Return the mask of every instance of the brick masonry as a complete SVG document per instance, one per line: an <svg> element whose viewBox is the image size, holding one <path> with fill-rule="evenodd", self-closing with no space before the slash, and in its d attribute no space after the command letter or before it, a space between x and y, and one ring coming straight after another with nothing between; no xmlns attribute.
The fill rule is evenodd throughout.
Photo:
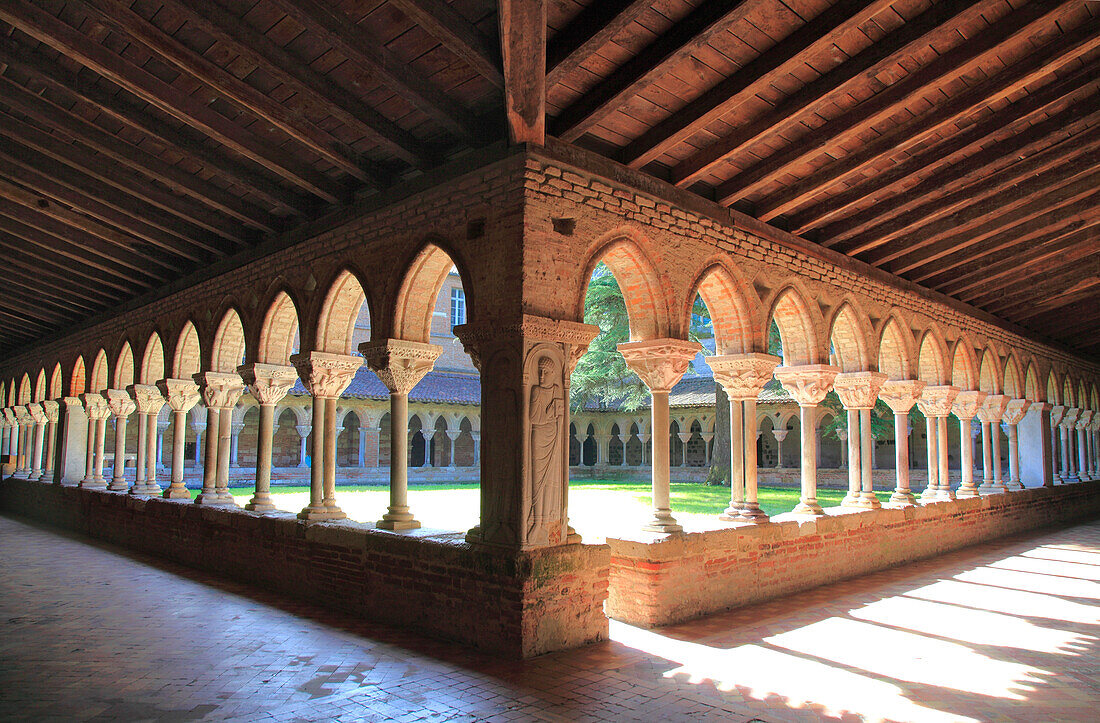
<svg viewBox="0 0 1100 723"><path fill-rule="evenodd" d="M602 607L607 597L609 551L606 545L568 545L521 553L496 554L471 548L458 533L391 533L353 522L306 524L287 514L256 514L237 509L203 507L179 501L147 498L9 478L0 483L0 508L105 541L369 619L397 625L514 658L524 658L607 639L609 626Z"/></svg>
<svg viewBox="0 0 1100 723"><path fill-rule="evenodd" d="M812 521L785 515L774 517L770 525L749 525L659 539L607 539L611 549L610 594L606 610L615 619L647 627L670 624L820 586L1034 528L1100 515L1100 482L1093 481L912 507L832 514Z"/></svg>

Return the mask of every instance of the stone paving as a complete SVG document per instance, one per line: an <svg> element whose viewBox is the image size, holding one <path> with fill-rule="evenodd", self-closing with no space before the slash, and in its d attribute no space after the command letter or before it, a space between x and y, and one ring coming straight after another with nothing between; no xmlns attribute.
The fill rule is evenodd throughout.
<svg viewBox="0 0 1100 723"><path fill-rule="evenodd" d="M733 612L658 630L643 630L612 622L612 642L521 663L497 661L450 645L335 614L10 517L0 519L0 720L48 720L501 720L931 720L1095 720L1100 691L1097 637L1100 621L1100 522L1011 538Z"/></svg>

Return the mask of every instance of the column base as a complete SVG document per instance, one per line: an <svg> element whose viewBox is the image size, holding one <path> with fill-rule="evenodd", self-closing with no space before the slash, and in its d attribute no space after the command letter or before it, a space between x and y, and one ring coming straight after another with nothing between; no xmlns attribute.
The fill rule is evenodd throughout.
<svg viewBox="0 0 1100 723"><path fill-rule="evenodd" d="M752 503L746 502L741 509L741 520L756 524L762 524L767 523L771 520L764 511L760 509L758 503Z"/></svg>
<svg viewBox="0 0 1100 723"><path fill-rule="evenodd" d="M678 533L683 531L683 527L674 520L669 509L656 509L652 519L642 527L642 531L657 533Z"/></svg>
<svg viewBox="0 0 1100 723"><path fill-rule="evenodd" d="M824 516L824 509L817 503L816 499L812 500L803 500L792 510L792 514L814 516Z"/></svg>
<svg viewBox="0 0 1100 723"><path fill-rule="evenodd" d="M972 484L968 486L966 485L961 486L956 493L956 497L961 499L966 498L976 498L981 496L979 489Z"/></svg>
<svg viewBox="0 0 1100 723"><path fill-rule="evenodd" d="M1081 481L1080 476L1079 478L1076 474L1072 474L1068 476L1063 480L1067 483L1077 483Z"/></svg>
<svg viewBox="0 0 1100 723"><path fill-rule="evenodd" d="M227 500L216 491L202 491L194 498L194 504L213 506L223 506L236 504L231 497Z"/></svg>
<svg viewBox="0 0 1100 723"><path fill-rule="evenodd" d="M922 503L927 503L940 501L938 488L928 487L920 494L919 501Z"/></svg>
<svg viewBox="0 0 1100 723"><path fill-rule="evenodd" d="M1018 491L1026 489L1020 480L1010 480L1007 484L1009 490L1014 491Z"/></svg>
<svg viewBox="0 0 1100 723"><path fill-rule="evenodd" d="M132 495L155 496L160 496L162 491L159 485L145 483L147 484L136 484L130 487L129 492Z"/></svg>
<svg viewBox="0 0 1100 723"><path fill-rule="evenodd" d="M308 522L329 521L340 520L346 518L346 514L337 507L321 505L320 507L308 506L301 511L297 516L300 519Z"/></svg>
<svg viewBox="0 0 1100 723"><path fill-rule="evenodd" d="M391 504L381 520L376 522L376 528L396 531L412 529L417 529L421 527L421 523L417 521L409 510L409 506L392 506Z"/></svg>
<svg viewBox="0 0 1100 723"><path fill-rule="evenodd" d="M125 480L113 480L107 487L108 491L127 492L130 488L130 487Z"/></svg>
<svg viewBox="0 0 1100 723"><path fill-rule="evenodd" d="M876 495L872 492L863 492L861 498L861 507L865 509L880 509L882 506Z"/></svg>
<svg viewBox="0 0 1100 723"><path fill-rule="evenodd" d="M103 481L84 479L78 485L78 487L86 489L102 490L106 490L108 485Z"/></svg>
<svg viewBox="0 0 1100 723"><path fill-rule="evenodd" d="M937 489L937 499L941 501L953 501L957 498L955 492L949 487L941 487Z"/></svg>
<svg viewBox="0 0 1100 723"><path fill-rule="evenodd" d="M39 470L40 471L33 471L28 475L27 479L31 481L37 481L41 479L43 475L43 472Z"/></svg>
<svg viewBox="0 0 1100 723"><path fill-rule="evenodd" d="M191 499L190 491L185 487L181 485L180 487L171 486L163 491L162 497L166 499Z"/></svg>
<svg viewBox="0 0 1100 723"><path fill-rule="evenodd" d="M848 492L841 502L841 508L856 508L856 509L865 507L861 492Z"/></svg>
<svg viewBox="0 0 1100 723"><path fill-rule="evenodd" d="M719 514L718 519L722 521L744 521L745 504L742 502L731 502L729 506L723 512Z"/></svg>
<svg viewBox="0 0 1100 723"><path fill-rule="evenodd" d="M908 490L903 491L895 490L891 495L889 502L893 505L898 506L915 506L917 501L915 496Z"/></svg>
<svg viewBox="0 0 1100 723"><path fill-rule="evenodd" d="M248 503L244 505L244 509L248 511L261 512L268 512L277 509L272 500L269 493L255 494Z"/></svg>

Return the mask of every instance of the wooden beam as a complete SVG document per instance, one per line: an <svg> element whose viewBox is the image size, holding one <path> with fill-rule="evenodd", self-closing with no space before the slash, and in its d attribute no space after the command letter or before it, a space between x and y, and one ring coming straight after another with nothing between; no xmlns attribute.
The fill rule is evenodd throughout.
<svg viewBox="0 0 1100 723"><path fill-rule="evenodd" d="M652 7L652 0L603 0L586 5L563 29L547 42L547 87L553 87L640 16L644 11Z"/></svg>
<svg viewBox="0 0 1100 723"><path fill-rule="evenodd" d="M69 250L69 246L59 243L57 238L0 216L0 247L13 257L17 252L22 258L31 260L48 268L55 268L77 279L100 285L114 290L121 298L148 290L148 286L136 282L124 272L102 269L98 261L93 260Z"/></svg>
<svg viewBox="0 0 1100 723"><path fill-rule="evenodd" d="M1100 335L1096 334L1100 317L1100 303L1083 303L1095 298L1100 301L1100 289L1094 288L1090 294L1084 294L1074 302L1084 307L1080 313L1067 314L1063 309L1051 309L1033 317L1029 317L1026 323L1038 325L1038 332L1048 336L1061 336L1067 345L1088 349L1100 346ZM1074 338L1083 333L1085 338ZM1082 343L1091 339L1091 344ZM1095 309L1089 312L1084 309Z"/></svg>
<svg viewBox="0 0 1100 723"><path fill-rule="evenodd" d="M546 9L544 0L499 0L499 18L505 82L505 108L510 140L514 143L545 144L546 125L545 116L546 81L545 77L546 35Z"/></svg>
<svg viewBox="0 0 1100 723"><path fill-rule="evenodd" d="M0 37L0 60L14 67L36 81L42 83L60 93L86 103L115 121L135 130L166 147L169 151L185 157L238 186L242 186L279 210L300 216L306 200L293 194L268 177L213 150L203 142L177 131L158 117L142 111L102 88L90 79L63 69L39 51L7 38Z"/></svg>
<svg viewBox="0 0 1100 723"><path fill-rule="evenodd" d="M830 163L756 204L758 218L768 221L799 208L823 191L866 168L868 164L882 157L896 157L910 149L938 139L944 134L958 133L958 123L970 123L979 112L1044 78L1058 79L1053 75L1100 45L1100 24L1086 21L983 81L937 104L928 112L898 124L834 162ZM855 124L856 133L863 124Z"/></svg>
<svg viewBox="0 0 1100 723"><path fill-rule="evenodd" d="M24 277L11 274L0 284L0 288L7 286L26 290L32 298L40 298L43 303L47 303L59 308L67 309L69 314L86 315L102 309L102 305L91 305L74 301L75 295L62 295L53 290L52 284L44 283L40 281L36 284L26 280L34 277Z"/></svg>
<svg viewBox="0 0 1100 723"><path fill-rule="evenodd" d="M1035 280L1042 287L1023 290L1019 293L989 308L997 309L993 313L1020 320L1028 319L1058 310L1062 310L1083 300L1100 294L1100 276L1094 263L1089 277L1082 278L1082 269L1076 269L1069 272L1047 274Z"/></svg>
<svg viewBox="0 0 1100 723"><path fill-rule="evenodd" d="M79 314L56 305L37 295L30 297L24 294L17 292L8 285L0 285L0 307L5 308L10 311L16 310L30 317L51 323L59 324L79 317Z"/></svg>
<svg viewBox="0 0 1100 723"><path fill-rule="evenodd" d="M17 258L9 253L4 263L29 278L37 278L50 287L62 289L67 298L80 298L91 305L88 309L100 309L117 303L122 296L116 293L109 294L103 290L68 273L61 267L41 262L31 263L21 258Z"/></svg>
<svg viewBox="0 0 1100 723"><path fill-rule="evenodd" d="M912 54L926 46L953 41L956 23L976 18L997 4L992 0L981 0L976 3L966 0L943 0L898 28L870 46L781 101L771 110L683 160L672 169L671 180L681 188L691 185L718 165L766 135L783 133L797 124L802 113L820 104L831 95L841 91L850 83L871 84L873 88L880 85L877 76L888 67L896 63L896 57Z"/></svg>
<svg viewBox="0 0 1100 723"><path fill-rule="evenodd" d="M327 4L309 0L272 0L273 4L307 29L322 36L333 48L368 75L378 78L408 101L467 143L477 143L482 140L475 117L464 107L430 82L417 74L406 62L361 28L345 14Z"/></svg>
<svg viewBox="0 0 1100 723"><path fill-rule="evenodd" d="M426 168L439 163L437 155L412 134L351 93L337 86L325 76L315 71L303 60L296 57L247 23L226 10L213 0L165 0L164 6L241 56L235 62L235 66L244 60L270 73L318 108L324 108L346 125L355 129L383 148L412 165Z"/></svg>
<svg viewBox="0 0 1100 723"><path fill-rule="evenodd" d="M824 11L780 41L628 144L620 155L620 161L634 168L642 167L767 88L774 78L790 72L806 62L804 57L836 43L841 37L892 5L891 0L843 0Z"/></svg>
<svg viewBox="0 0 1100 723"><path fill-rule="evenodd" d="M121 57L46 11L24 0L5 0L0 6L0 19L117 84L164 112L198 129L223 145L259 164L305 191L318 196L329 203L342 203L347 195L343 187L317 171L242 128L209 107Z"/></svg>
<svg viewBox="0 0 1100 723"><path fill-rule="evenodd" d="M553 134L567 141L574 141L655 82L672 66L687 59L715 35L746 16L753 8L753 3L742 0L705 0L671 28L659 35L652 43L632 57L609 76L562 111L552 122Z"/></svg>
<svg viewBox="0 0 1100 723"><path fill-rule="evenodd" d="M504 77L501 70L501 54L493 41L486 37L460 13L450 5L440 0L389 0L390 4L399 8L403 13L436 39L453 54L499 88L504 89Z"/></svg>
<svg viewBox="0 0 1100 723"><path fill-rule="evenodd" d="M1087 279L1090 268L1097 268L1096 263L1090 258L1084 262L1069 266L1061 266L1031 275L1028 282L1008 291L998 290L974 296L976 304L988 308L1008 308L1018 305L1023 298L1030 297L1054 300L1067 288L1082 280ZM1058 284L1049 284L1051 279L1058 279Z"/></svg>
<svg viewBox="0 0 1100 723"><path fill-rule="evenodd" d="M981 179L994 167L1008 159L1025 157L1050 143L1049 137L1064 134L1071 136L1089 127L1100 113L1091 109L1089 103L1077 103L1013 136L995 143L935 172L902 193L887 193L917 169L916 163L924 163L923 169L951 158L957 145L946 148L941 144L936 145L927 153L915 154L913 166L904 162L859 185L859 199L855 193L836 213L864 200L871 201L869 206L847 217L830 223L819 230L820 242L827 247L837 248L845 253L856 253L874 248L874 244L863 248L854 239L866 232L866 238L873 239L876 235L868 229L879 227L894 215L919 205L929 195L957 190L974 178ZM976 136L968 130L954 136L946 143L965 143L968 148ZM809 227L796 217L791 220L805 231ZM986 137L984 128L973 133ZM990 124L989 132L996 132L994 124Z"/></svg>
<svg viewBox="0 0 1100 723"><path fill-rule="evenodd" d="M11 311L0 308L0 316L13 321L16 328L28 328L38 330L33 332L27 332L21 335L22 338L30 338L31 334L38 334L55 329L57 325L48 325L27 316L14 310ZM6 328L13 326L11 323L2 325Z"/></svg>
<svg viewBox="0 0 1100 723"><path fill-rule="evenodd" d="M61 108L12 81L0 77L0 90L3 94L3 102L47 128L58 130L103 155L203 204L204 207L193 207L208 222L217 221L219 226L229 225L223 220L204 211L206 206L226 214L247 225L272 234L278 226L278 220L261 209L251 206L235 196L139 148L129 145L116 136L65 109ZM187 216L186 207L178 209L166 209L199 226L204 225Z"/></svg>
<svg viewBox="0 0 1100 723"><path fill-rule="evenodd" d="M867 129L893 116L904 106L927 93L929 87L949 81L978 69L988 56L1006 43L1032 32L1037 25L1050 22L1068 0L1029 4L1009 14L966 42L957 45L922 67L777 152L763 158L716 187L715 198L720 204L727 205L753 194L786 172L791 165L814 159L820 154L832 152Z"/></svg>

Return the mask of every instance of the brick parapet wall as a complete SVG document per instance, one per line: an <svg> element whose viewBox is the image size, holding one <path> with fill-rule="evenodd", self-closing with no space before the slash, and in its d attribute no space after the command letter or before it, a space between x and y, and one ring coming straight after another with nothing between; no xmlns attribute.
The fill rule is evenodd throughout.
<svg viewBox="0 0 1100 723"><path fill-rule="evenodd" d="M608 638L608 622L602 610L607 596L609 551L606 545L570 545L522 553L488 552L470 547L459 533L427 532L391 533L350 521L307 525L288 513L261 514L9 478L0 483L0 508L131 549L292 596L308 602L516 658L575 647Z"/></svg>
<svg viewBox="0 0 1100 723"><path fill-rule="evenodd" d="M842 513L811 520L778 515L769 525L748 525L666 538L608 539L611 550L610 594L607 613L617 620L648 627L684 621L711 613L747 605L943 553L1013 533L1100 514L1100 482L1093 481L912 507Z"/></svg>

